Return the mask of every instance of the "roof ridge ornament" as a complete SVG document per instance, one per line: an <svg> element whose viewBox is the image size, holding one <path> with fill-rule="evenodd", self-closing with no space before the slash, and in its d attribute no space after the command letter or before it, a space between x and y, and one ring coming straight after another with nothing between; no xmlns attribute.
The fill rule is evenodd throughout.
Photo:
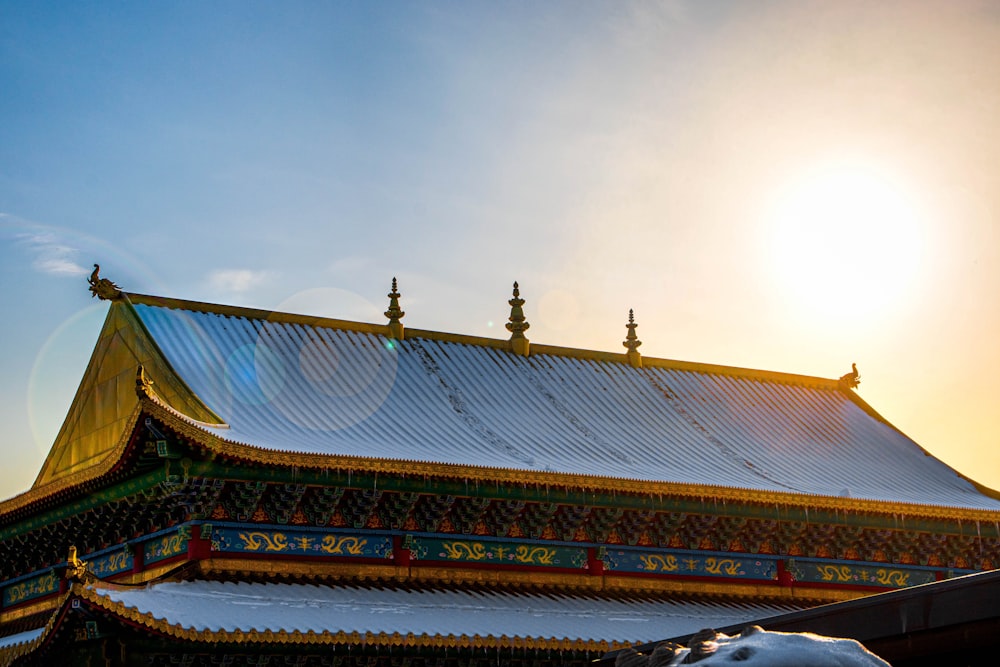
<svg viewBox="0 0 1000 667"><path fill-rule="evenodd" d="M405 316L405 312L401 310L399 303L399 299L401 295L397 290L397 279L393 276L391 286L391 291L387 296L390 300L388 310L383 313L389 320L388 326L389 338L399 341L404 340L404 327L400 320Z"/></svg>
<svg viewBox="0 0 1000 667"><path fill-rule="evenodd" d="M88 564L78 558L77 546L70 546L68 551L67 564L64 574L65 578L73 582L86 583L95 578L93 574L88 571Z"/></svg>
<svg viewBox="0 0 1000 667"><path fill-rule="evenodd" d="M507 301L511 308L509 322L505 325L507 330L511 332L510 344L511 350L515 353L526 357L529 356L530 342L523 333L531 326L526 320L522 307L526 301L520 298L519 286L517 280L513 284L513 298Z"/></svg>
<svg viewBox="0 0 1000 667"><path fill-rule="evenodd" d="M839 378L839 382L843 387L851 389L857 388L861 381L860 375L858 371L856 363L852 363L852 371L843 375Z"/></svg>
<svg viewBox="0 0 1000 667"><path fill-rule="evenodd" d="M626 356L628 363L632 366L638 368L642 368L642 360L638 348L642 343L637 337L635 330L638 325L635 323L633 309L629 309L629 318L626 327L628 331L626 339L622 344L627 349Z"/></svg>
<svg viewBox="0 0 1000 667"><path fill-rule="evenodd" d="M89 289L93 297L97 297L101 300L116 300L121 297L121 291L119 286L110 280L99 276L100 270L100 265L95 263L93 272L88 279Z"/></svg>
<svg viewBox="0 0 1000 667"><path fill-rule="evenodd" d="M153 391L152 389L153 381L146 376L143 364L139 364L137 368L135 383L136 394L141 398L151 398Z"/></svg>

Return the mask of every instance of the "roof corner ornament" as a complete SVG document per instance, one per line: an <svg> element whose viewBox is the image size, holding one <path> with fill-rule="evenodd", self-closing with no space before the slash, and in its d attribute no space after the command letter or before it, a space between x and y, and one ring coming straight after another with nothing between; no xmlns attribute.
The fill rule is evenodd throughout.
<svg viewBox="0 0 1000 667"><path fill-rule="evenodd" d="M391 286L391 291L387 296L390 300L388 310L383 313L389 320L388 326L389 338L399 341L404 340L404 326L400 320L405 316L405 312L399 307L399 299L401 295L397 290L397 279L393 276Z"/></svg>
<svg viewBox="0 0 1000 667"><path fill-rule="evenodd" d="M853 389L857 388L861 381L860 375L858 371L856 363L852 363L852 371L843 375L838 379L841 385L847 388Z"/></svg>
<svg viewBox="0 0 1000 667"><path fill-rule="evenodd" d="M523 333L531 326L526 320L522 307L526 301L520 298L518 282L513 282L513 298L508 300L511 310L509 321L506 325L507 330L511 332L510 345L511 349L514 353L525 357L529 356L530 342Z"/></svg>
<svg viewBox="0 0 1000 667"><path fill-rule="evenodd" d="M88 279L89 289L93 297L97 297L101 300L115 300L121 297L121 291L119 286L110 280L99 276L100 270L100 265L95 263L93 272Z"/></svg>
<svg viewBox="0 0 1000 667"><path fill-rule="evenodd" d="M622 344L627 349L626 356L628 363L632 366L638 368L642 368L642 360L638 348L642 343L637 337L635 330L638 325L635 323L633 309L630 309L628 323L626 326L628 333L626 339Z"/></svg>
<svg viewBox="0 0 1000 667"><path fill-rule="evenodd" d="M68 554L67 565L64 577L72 582L85 583L94 576L89 572L87 563L79 559L77 553L77 548L70 545Z"/></svg>
<svg viewBox="0 0 1000 667"><path fill-rule="evenodd" d="M141 363L137 369L135 381L135 386L136 394L141 398L151 398L153 391L152 389L153 381L146 376L144 367Z"/></svg>

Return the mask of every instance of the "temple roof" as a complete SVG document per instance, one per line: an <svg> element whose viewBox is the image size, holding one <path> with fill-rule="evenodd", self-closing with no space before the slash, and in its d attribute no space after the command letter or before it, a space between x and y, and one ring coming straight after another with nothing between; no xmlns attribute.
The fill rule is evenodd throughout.
<svg viewBox="0 0 1000 667"><path fill-rule="evenodd" d="M285 643L299 642L341 644L362 641L369 645L489 647L530 646L537 648L598 651L628 644L648 642L669 635L693 633L704 627L721 627L796 609L788 605L679 600L629 599L573 595L436 589L425 590L273 583L243 583L204 581L180 581L135 588L99 586L75 587L71 595L126 621L186 641L255 641ZM10 638L5 644L27 642L18 652L30 651L46 637L36 630ZM54 611L47 633L66 611L61 609Z"/></svg>
<svg viewBox="0 0 1000 667"><path fill-rule="evenodd" d="M530 355L514 354L506 341L407 329L404 340L390 338L386 327L126 294L115 302L75 405L91 400L92 408L73 411L39 477L39 485L94 464L119 441L131 410L121 397L133 391L134 367L141 362L153 382L151 396L196 435L259 459L292 455L395 462L402 466L449 467L496 476L561 476L741 490L762 494L787 494L998 511L1000 504L885 421L841 381L643 357L641 367L626 363L626 355L532 345ZM81 448L80 424L104 439Z"/></svg>

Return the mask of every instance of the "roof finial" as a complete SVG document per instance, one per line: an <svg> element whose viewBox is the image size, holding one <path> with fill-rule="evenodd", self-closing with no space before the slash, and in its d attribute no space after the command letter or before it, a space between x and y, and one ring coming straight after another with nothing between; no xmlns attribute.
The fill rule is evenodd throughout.
<svg viewBox="0 0 1000 667"><path fill-rule="evenodd" d="M529 350L530 344L529 340L525 337L524 333L530 326L525 317L522 307L526 301L520 298L518 282L513 282L513 298L508 300L511 310L509 321L505 326L512 334L510 340L511 348L514 353L524 356L529 356Z"/></svg>
<svg viewBox="0 0 1000 667"><path fill-rule="evenodd" d="M626 357L630 365L634 367L641 368L642 364L641 356L637 349L642 343L638 339L635 330L638 326L634 320L634 314L632 309L630 309L628 323L626 326L628 333L626 339L622 344L627 350Z"/></svg>
<svg viewBox="0 0 1000 667"><path fill-rule="evenodd" d="M110 280L99 276L100 266L95 263L93 272L88 279L89 287L92 294L102 300L117 300L121 295L120 287Z"/></svg>
<svg viewBox="0 0 1000 667"><path fill-rule="evenodd" d="M401 295L397 290L397 279L393 276L391 292L387 295L390 300L389 309L383 314L389 319L388 328L390 338L399 341L404 340L404 327L400 320L405 316L405 312L401 310L398 299Z"/></svg>
<svg viewBox="0 0 1000 667"><path fill-rule="evenodd" d="M848 388L853 389L857 388L860 383L860 375L857 369L856 363L852 363L852 371L840 377L839 382Z"/></svg>

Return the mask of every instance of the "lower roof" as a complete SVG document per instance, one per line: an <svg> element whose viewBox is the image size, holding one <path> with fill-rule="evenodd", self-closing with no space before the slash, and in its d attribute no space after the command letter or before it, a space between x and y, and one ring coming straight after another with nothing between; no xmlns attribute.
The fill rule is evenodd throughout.
<svg viewBox="0 0 1000 667"><path fill-rule="evenodd" d="M433 589L429 590L300 584L193 581L160 583L138 588L103 585L72 588L71 595L122 619L184 641L260 641L264 642L477 647L517 646L563 650L605 650L623 645L647 642L670 635L693 633L704 627L720 627L795 610L791 605L752 604L712 601L637 599L516 592ZM33 646L41 645L68 604L65 600L62 608L56 611L44 636L34 637Z"/></svg>

